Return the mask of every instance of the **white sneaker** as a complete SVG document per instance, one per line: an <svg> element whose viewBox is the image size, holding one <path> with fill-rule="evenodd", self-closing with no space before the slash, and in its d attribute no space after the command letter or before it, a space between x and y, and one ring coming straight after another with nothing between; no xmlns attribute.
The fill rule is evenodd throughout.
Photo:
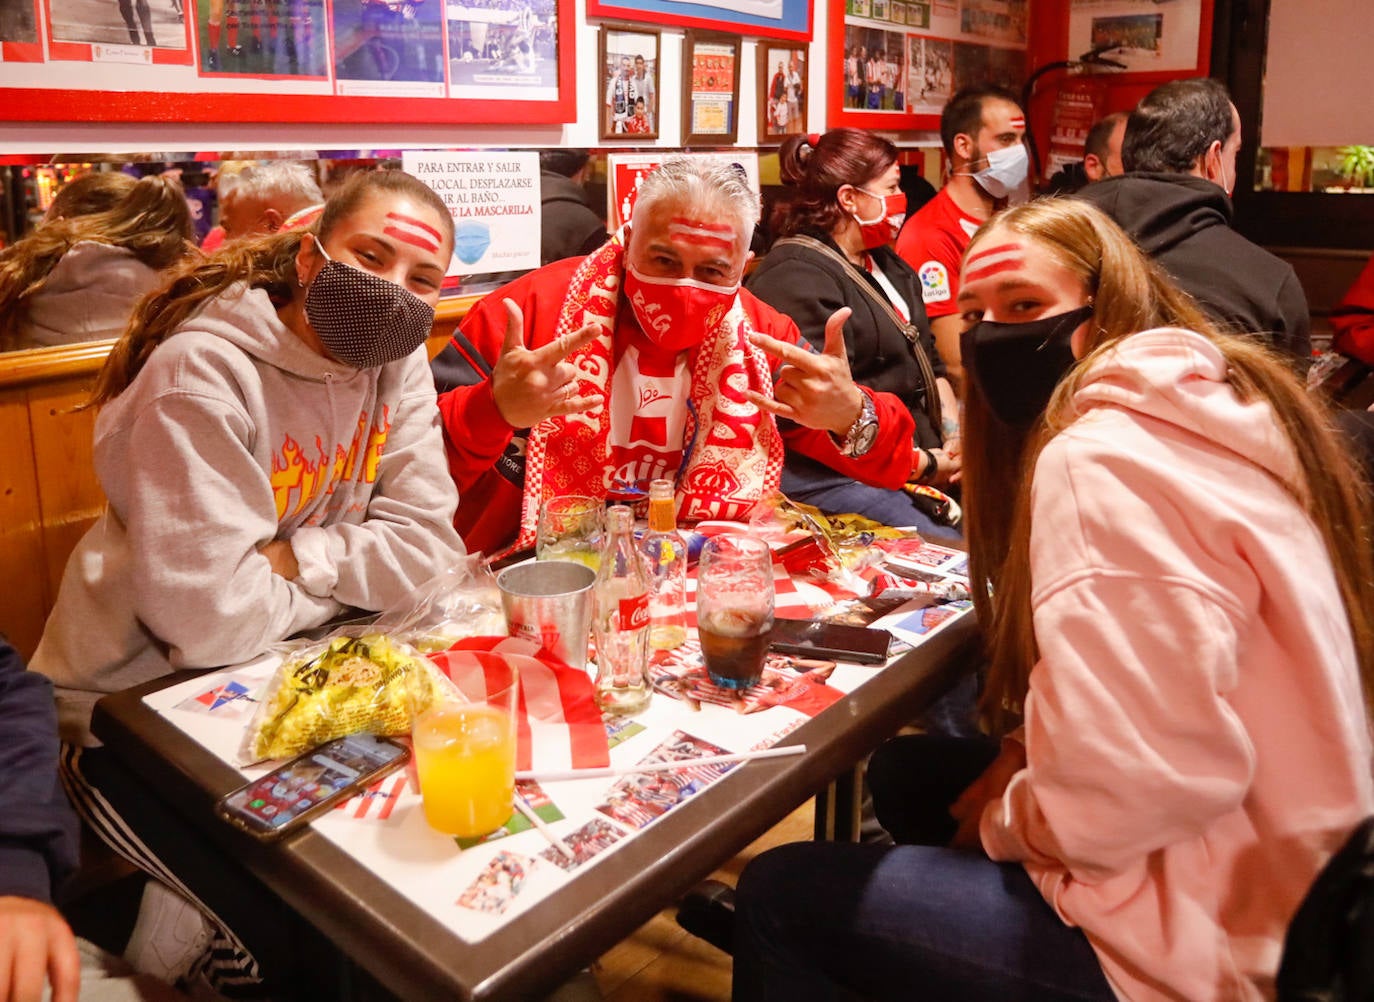
<svg viewBox="0 0 1374 1002"><path fill-rule="evenodd" d="M212 927L195 905L157 880L151 878L145 886L136 922L123 956L135 970L152 975L173 984L188 972L196 959L206 950L212 935Z"/></svg>

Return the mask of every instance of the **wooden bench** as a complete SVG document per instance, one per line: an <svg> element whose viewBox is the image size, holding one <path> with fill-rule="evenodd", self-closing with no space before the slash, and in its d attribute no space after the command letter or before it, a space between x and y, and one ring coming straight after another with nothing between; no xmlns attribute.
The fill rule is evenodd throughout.
<svg viewBox="0 0 1374 1002"><path fill-rule="evenodd" d="M79 539L102 512L106 501L93 469L92 438L96 410L82 409L113 341L102 341L0 355L0 630L26 659L33 653L53 604L69 554ZM469 296L441 302L429 343L431 358L446 344L455 326L477 298Z"/></svg>

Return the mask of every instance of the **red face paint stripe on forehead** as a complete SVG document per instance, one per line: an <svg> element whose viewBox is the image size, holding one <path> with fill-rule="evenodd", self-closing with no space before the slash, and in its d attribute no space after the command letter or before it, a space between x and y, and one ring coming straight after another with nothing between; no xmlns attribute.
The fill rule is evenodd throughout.
<svg viewBox="0 0 1374 1002"><path fill-rule="evenodd" d="M687 220L672 220L667 228L670 238L684 243L729 251L733 249L735 240L735 233L733 228L727 225L701 223Z"/></svg>
<svg viewBox="0 0 1374 1002"><path fill-rule="evenodd" d="M1010 125L1014 128L1025 128L1025 119L1021 117L1013 117L1010 121Z"/></svg>
<svg viewBox="0 0 1374 1002"><path fill-rule="evenodd" d="M388 213L385 218L395 224L385 226L383 232L389 236L422 249L433 252L439 249L442 238L438 230L424 222L398 213Z"/></svg>
<svg viewBox="0 0 1374 1002"><path fill-rule="evenodd" d="M728 224L716 223L684 217L675 217L669 220L671 226L678 227L685 227L694 229L712 231L723 234L733 235L734 227Z"/></svg>
<svg viewBox="0 0 1374 1002"><path fill-rule="evenodd" d="M429 252L437 252L439 245L425 236L418 235L412 232L391 226L386 226L383 230L384 234L405 243L412 245Z"/></svg>
<svg viewBox="0 0 1374 1002"><path fill-rule="evenodd" d="M970 256L965 263L965 267L971 266L976 262L989 256L1005 254L1009 252L1015 252L1019 254L1023 247L1018 243L1009 243L1000 245L983 250Z"/></svg>
<svg viewBox="0 0 1374 1002"><path fill-rule="evenodd" d="M441 234L439 230L421 220L398 213L387 213L385 218L415 227L428 233L437 241L441 240Z"/></svg>
<svg viewBox="0 0 1374 1002"><path fill-rule="evenodd" d="M1005 259L991 262L971 270L966 270L962 283L967 284L1008 271L1016 270L1022 267L1024 260L1018 255Z"/></svg>

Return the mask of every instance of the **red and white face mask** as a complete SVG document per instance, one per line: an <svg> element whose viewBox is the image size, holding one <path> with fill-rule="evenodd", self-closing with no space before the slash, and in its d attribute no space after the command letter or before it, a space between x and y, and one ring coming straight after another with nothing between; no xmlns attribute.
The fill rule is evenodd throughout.
<svg viewBox="0 0 1374 1002"><path fill-rule="evenodd" d="M882 203L881 213L876 219L868 220L861 218L856 213L853 217L860 227L862 243L865 249L874 249L894 242L905 219L906 205L906 195L902 192L892 193L885 196L870 192L863 188L855 188L861 193L878 200Z"/></svg>
<svg viewBox="0 0 1374 1002"><path fill-rule="evenodd" d="M624 293L645 336L651 341L667 350L682 351L697 345L724 320L737 295L739 283L729 287L710 284L689 278L671 279L646 276L627 263L624 279Z"/></svg>

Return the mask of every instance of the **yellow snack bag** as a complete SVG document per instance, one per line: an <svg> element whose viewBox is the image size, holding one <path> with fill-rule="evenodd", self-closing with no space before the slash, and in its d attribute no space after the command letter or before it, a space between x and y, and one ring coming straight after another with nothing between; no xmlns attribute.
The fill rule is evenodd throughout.
<svg viewBox="0 0 1374 1002"><path fill-rule="evenodd" d="M341 635L287 655L268 687L246 732L239 756L246 763L293 756L334 738L363 731L387 737L409 733L412 714L429 706L439 670L408 646L380 633L355 637Z"/></svg>

